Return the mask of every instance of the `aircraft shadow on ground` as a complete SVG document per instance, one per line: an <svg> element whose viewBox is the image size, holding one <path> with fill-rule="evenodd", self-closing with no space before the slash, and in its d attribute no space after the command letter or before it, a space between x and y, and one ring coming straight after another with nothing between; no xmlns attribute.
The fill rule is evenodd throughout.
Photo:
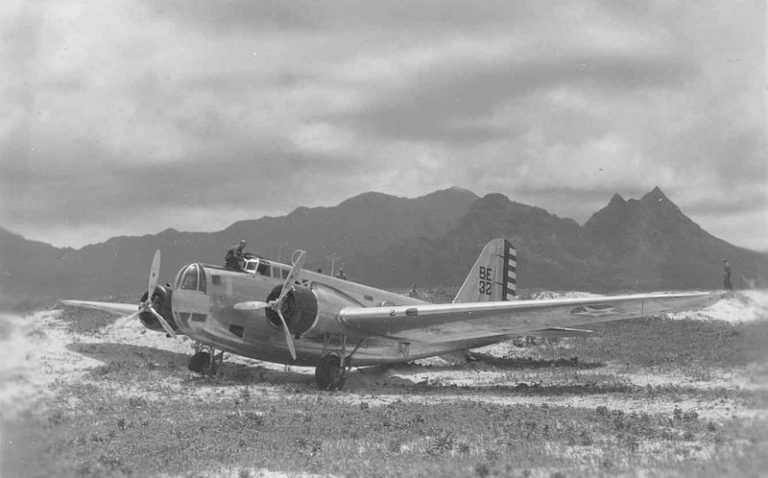
<svg viewBox="0 0 768 478"><path fill-rule="evenodd" d="M106 363L113 362L125 362L146 363L146 362L183 364L186 365L188 355L181 353L155 348L144 346L119 343L111 343L95 342L93 343L83 342L68 344L66 348L71 351Z"/></svg>
<svg viewBox="0 0 768 478"><path fill-rule="evenodd" d="M65 347L69 350L84 355L108 364L112 362L131 363L141 365L149 363L173 365L174 368L187 370L187 365L190 355L182 353L144 346L119 343L96 343L81 342L69 344ZM262 383L285 384L307 384L314 383L314 377L309 375L290 371L276 370L269 369L259 365L248 365L229 362L225 361L216 375L210 376L191 373L186 381L200 385L239 386Z"/></svg>
<svg viewBox="0 0 768 478"><path fill-rule="evenodd" d="M566 377L549 378L542 382L528 380L510 383L509 379L505 379L504 383L476 384L453 384L450 377L440 377L432 379L425 379L419 382L409 379L407 375L401 376L397 374L404 368L373 367L356 370L348 376L346 389L356 392L417 394L436 397L448 395L453 396L477 396L478 394L492 396L577 396L635 392L639 387L625 380L613 379L609 376L588 378L583 382ZM442 371L462 370L461 366L435 368ZM414 369L427 369L428 367L415 365ZM469 369L465 365L464 370ZM484 373L480 369L479 374Z"/></svg>
<svg viewBox="0 0 768 478"><path fill-rule="evenodd" d="M589 395L634 391L637 387L630 383L603 381L591 383L527 383L488 385L457 385L436 380L418 382L396 375L391 375L389 371L421 371L431 369L438 371L453 371L472 370L478 362L473 363L432 367L423 365L409 364L354 369L348 374L345 389L351 392L360 392L406 394L418 393L430 396L451 395L465 395L470 396L478 394L524 396ZM205 376L191 373L184 381L201 386L247 386L263 384L280 385L315 391L314 374L268 368L255 364L232 363L226 361L215 376ZM80 342L67 345L67 349L105 363L116 362L140 364L152 363L167 364L185 370L189 355L171 351L144 346L119 343L96 343ZM600 363L573 363L569 360L534 360L480 356L481 363L504 369L568 367L580 369L598 368L605 365Z"/></svg>
<svg viewBox="0 0 768 478"><path fill-rule="evenodd" d="M474 355L475 360L464 363L440 365L424 365L416 363L399 364L390 366L396 370L426 370L433 369L436 371L452 371L471 370L481 368L486 365L505 370L545 369L560 368L567 369L584 370L600 368L607 365L603 362L582 362L577 359L567 359L563 358L555 359L541 359L510 357L499 357L481 354Z"/></svg>
<svg viewBox="0 0 768 478"><path fill-rule="evenodd" d="M264 384L279 385L314 385L314 376L289 370L279 370L271 369L255 364L242 364L229 362L225 360L223 365L214 376L206 376L195 374L189 377L188 381L203 386L244 386Z"/></svg>
<svg viewBox="0 0 768 478"><path fill-rule="evenodd" d="M567 368L583 370L604 367L606 364L602 362L581 362L576 358L568 359L564 358L552 359L517 358L513 357L498 357L490 355L478 354L474 356L478 362L505 369L526 369L549 368Z"/></svg>
<svg viewBox="0 0 768 478"><path fill-rule="evenodd" d="M469 398L481 395L509 397L514 396L579 396L634 392L639 388L631 383L616 381L609 381L589 383L527 383L487 385L459 385L434 381L416 383L400 377L387 377L375 382L368 377L361 380L351 375L347 381L347 390L354 392L418 394L432 397L449 396L453 397L465 395Z"/></svg>

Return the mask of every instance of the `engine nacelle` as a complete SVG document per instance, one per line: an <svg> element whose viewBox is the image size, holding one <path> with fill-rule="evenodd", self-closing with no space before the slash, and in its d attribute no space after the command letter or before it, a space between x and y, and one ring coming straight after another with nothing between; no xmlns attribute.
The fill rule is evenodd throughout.
<svg viewBox="0 0 768 478"><path fill-rule="evenodd" d="M171 303L172 290L163 286L157 285L152 296L152 303L153 307L169 324L174 331L179 329L173 317ZM139 314L139 319L146 328L156 331L165 331L157 318L150 312L145 311ZM140 303L146 302L148 295L148 290L141 296Z"/></svg>
<svg viewBox="0 0 768 478"><path fill-rule="evenodd" d="M303 286L294 286L284 299L281 309L284 318L292 335L297 336L303 335L312 336L314 330L320 329L325 333L348 333L348 330L338 322L338 312L345 307L360 307L357 302L334 289L315 283L315 288L311 289ZM265 310L268 319L275 325L280 326L280 319L277 313L269 308ZM278 286L267 296L267 302L276 299L279 295L282 287Z"/></svg>

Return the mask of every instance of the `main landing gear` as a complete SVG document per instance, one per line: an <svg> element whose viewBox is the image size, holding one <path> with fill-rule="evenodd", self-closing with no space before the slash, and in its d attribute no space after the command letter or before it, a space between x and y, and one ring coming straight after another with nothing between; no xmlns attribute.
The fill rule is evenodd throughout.
<svg viewBox="0 0 768 478"><path fill-rule="evenodd" d="M321 390L331 391L332 390L340 390L344 385L347 371L351 368L350 364L351 362L350 357L347 357L343 364L340 355L334 353L325 355L317 366L315 372L315 379L318 386Z"/></svg>
<svg viewBox="0 0 768 478"><path fill-rule="evenodd" d="M198 342L194 345L195 353L188 359L188 367L191 371L205 375L214 375L217 371L223 362L223 351L216 354L214 347L202 344Z"/></svg>

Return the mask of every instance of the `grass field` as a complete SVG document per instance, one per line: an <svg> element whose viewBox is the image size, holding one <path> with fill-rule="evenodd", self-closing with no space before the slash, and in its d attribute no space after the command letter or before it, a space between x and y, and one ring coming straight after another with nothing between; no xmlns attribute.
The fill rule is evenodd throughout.
<svg viewBox="0 0 768 478"><path fill-rule="evenodd" d="M594 326L598 335L518 348L510 342L478 350L478 362L453 366L433 360L386 369L353 371L345 391L330 393L316 391L311 369L285 368L254 361L230 360L216 378L203 378L186 371L183 348L153 348L155 333L127 341L90 318L87 326L73 326L77 315L51 319L40 332L52 343L64 340L67 353L41 362L50 368L46 390L16 412L2 414L2 476L300 476L306 474L350 476L765 476L768 470L768 319L737 323L713 320L651 318ZM86 357L73 374L55 363L58 357Z"/></svg>

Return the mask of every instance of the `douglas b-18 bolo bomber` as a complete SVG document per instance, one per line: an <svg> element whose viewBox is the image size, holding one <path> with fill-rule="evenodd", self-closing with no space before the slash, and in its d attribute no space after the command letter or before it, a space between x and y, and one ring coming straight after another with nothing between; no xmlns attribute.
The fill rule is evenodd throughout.
<svg viewBox="0 0 768 478"><path fill-rule="evenodd" d="M694 292L667 294L656 293L600 297L535 300L516 300L516 252L506 239L493 239L481 252L452 303L435 304L303 269L306 252L295 250L290 265L255 257L248 258L239 270L201 263L191 263L181 268L173 284L157 285L161 251L156 251L151 268L147 293L142 296L137 311L135 305L65 299L64 304L137 316L147 328L173 336L184 334L195 341L195 353L189 360L189 369L201 373L211 372L222 361L224 352L276 363L314 366L317 385L324 390L339 389L350 367L397 363L456 352L504 341L520 336L580 336L592 332L582 328L593 323L634 318L702 307L716 302L721 294Z"/></svg>

